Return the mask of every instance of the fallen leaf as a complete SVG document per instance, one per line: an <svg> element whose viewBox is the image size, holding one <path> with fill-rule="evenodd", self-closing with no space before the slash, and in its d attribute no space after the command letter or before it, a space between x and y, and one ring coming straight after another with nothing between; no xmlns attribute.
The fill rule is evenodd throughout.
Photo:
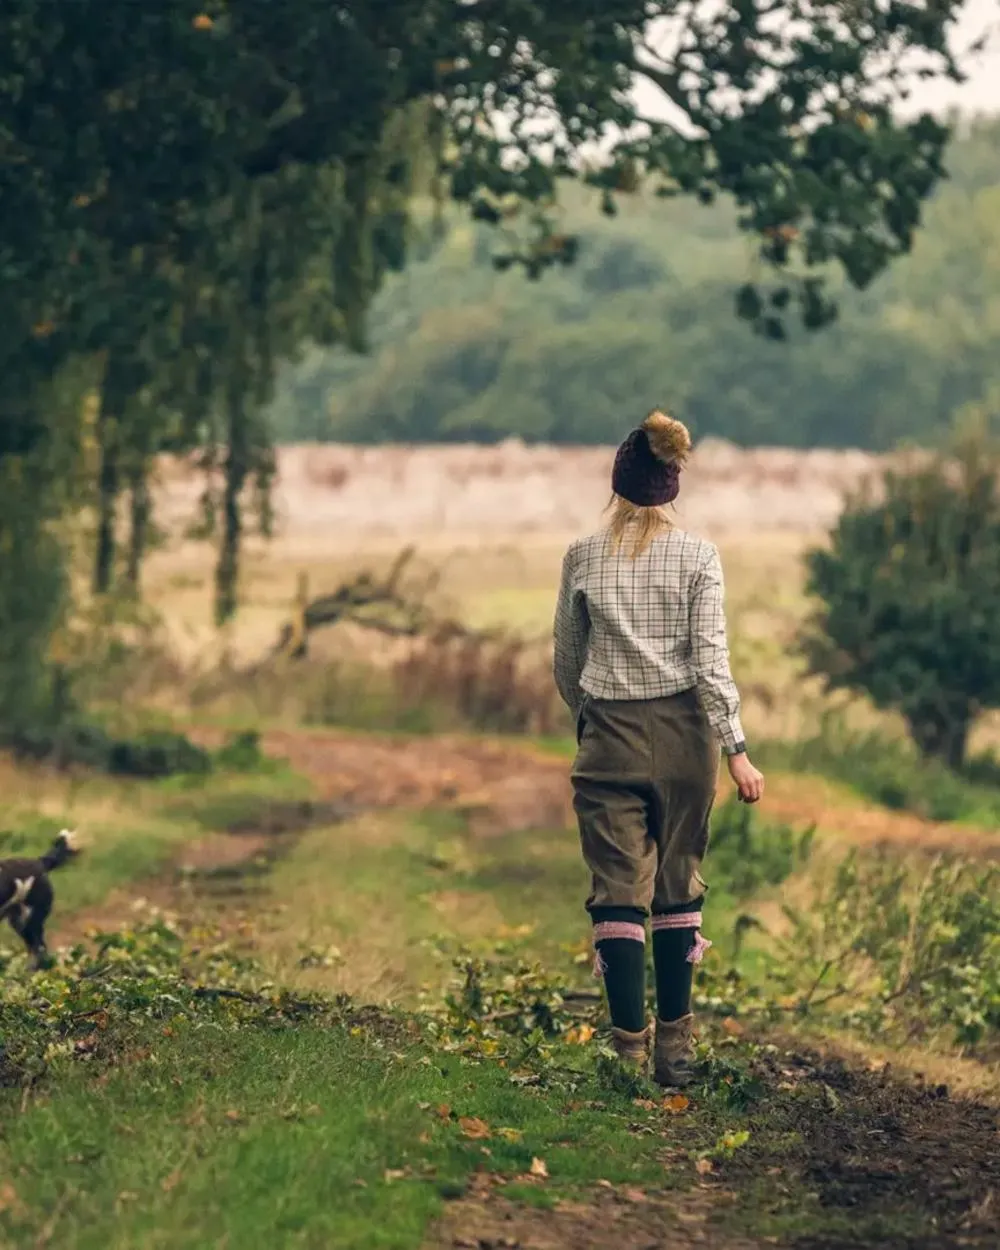
<svg viewBox="0 0 1000 1250"><path fill-rule="evenodd" d="M22 1212L24 1208L22 1203L15 1189L9 1182L0 1185L0 1213L4 1213L8 1212L15 1214Z"/></svg>
<svg viewBox="0 0 1000 1250"><path fill-rule="evenodd" d="M518 1142L523 1136L523 1131L515 1128L501 1128L497 1130L497 1135L509 1142Z"/></svg>
<svg viewBox="0 0 1000 1250"><path fill-rule="evenodd" d="M731 1017L726 1017L722 1022L722 1029L730 1036L735 1037L739 1037L743 1035L745 1031L742 1025L735 1019Z"/></svg>
<svg viewBox="0 0 1000 1250"><path fill-rule="evenodd" d="M665 1100L663 1104L664 1109L671 1114L678 1115L683 1113L690 1107L690 1101L684 1094L676 1094Z"/></svg>
<svg viewBox="0 0 1000 1250"><path fill-rule="evenodd" d="M384 1180L388 1183L405 1178L406 1174L405 1170L401 1169L386 1169L384 1173Z"/></svg>
<svg viewBox="0 0 1000 1250"><path fill-rule="evenodd" d="M699 1175L705 1176L711 1174L714 1169L711 1160L705 1158L701 1158L696 1161L695 1168Z"/></svg>
<svg viewBox="0 0 1000 1250"><path fill-rule="evenodd" d="M199 14L192 19L192 25L196 30L203 31L212 29L214 25L213 19L208 14Z"/></svg>
<svg viewBox="0 0 1000 1250"><path fill-rule="evenodd" d="M435 1109L435 1113L440 1120L450 1120L452 1113L451 1108L446 1104L441 1104Z"/></svg>
<svg viewBox="0 0 1000 1250"><path fill-rule="evenodd" d="M652 1100L644 1098L638 1098L633 1100L633 1105L641 1109L648 1110L654 1110L657 1108L657 1104Z"/></svg>
<svg viewBox="0 0 1000 1250"><path fill-rule="evenodd" d="M430 1144L432 1140L430 1133L425 1131L419 1135L418 1140L419 1143L425 1145Z"/></svg>
<svg viewBox="0 0 1000 1250"><path fill-rule="evenodd" d="M614 1185L609 1180L601 1178L596 1181L597 1186L605 1189L612 1190L614 1189Z"/></svg>
<svg viewBox="0 0 1000 1250"><path fill-rule="evenodd" d="M491 1134L489 1127L483 1120L475 1117L463 1117L459 1119L459 1125L464 1136L471 1139L478 1139L489 1138Z"/></svg>
<svg viewBox="0 0 1000 1250"><path fill-rule="evenodd" d="M243 1118L240 1112L235 1109L230 1109L225 1112L225 1119L231 1123L237 1124L243 1122Z"/></svg>
<svg viewBox="0 0 1000 1250"><path fill-rule="evenodd" d="M595 1034L595 1028L587 1024L580 1024L569 1029L565 1036L566 1043L580 1045L585 1044L591 1041Z"/></svg>
<svg viewBox="0 0 1000 1250"><path fill-rule="evenodd" d="M177 1168L168 1175L161 1183L161 1188L164 1193L170 1193L177 1185L181 1179L182 1174L180 1168Z"/></svg>
<svg viewBox="0 0 1000 1250"><path fill-rule="evenodd" d="M647 1201L647 1196L644 1191L636 1188L627 1188L623 1191L623 1195L628 1202L635 1204L640 1204Z"/></svg>
<svg viewBox="0 0 1000 1250"><path fill-rule="evenodd" d="M541 1178L548 1178L549 1174L546 1163L538 1157L533 1157L529 1171L530 1175Z"/></svg>

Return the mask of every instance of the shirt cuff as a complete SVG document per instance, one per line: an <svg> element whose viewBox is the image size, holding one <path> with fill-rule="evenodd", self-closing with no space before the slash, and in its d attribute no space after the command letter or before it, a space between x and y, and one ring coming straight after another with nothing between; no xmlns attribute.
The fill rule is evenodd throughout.
<svg viewBox="0 0 1000 1250"><path fill-rule="evenodd" d="M720 741L723 752L727 755L740 754L746 750L746 744L744 732L739 718L735 717L716 727L716 732Z"/></svg>

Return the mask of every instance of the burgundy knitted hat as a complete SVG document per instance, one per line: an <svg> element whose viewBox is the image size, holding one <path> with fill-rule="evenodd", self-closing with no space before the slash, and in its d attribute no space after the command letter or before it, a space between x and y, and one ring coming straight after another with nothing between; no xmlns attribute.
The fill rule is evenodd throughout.
<svg viewBox="0 0 1000 1250"><path fill-rule="evenodd" d="M640 427L632 431L618 449L612 475L612 488L615 494L640 507L657 507L672 502L678 496L680 472L691 446L690 434L684 424L655 409Z"/></svg>

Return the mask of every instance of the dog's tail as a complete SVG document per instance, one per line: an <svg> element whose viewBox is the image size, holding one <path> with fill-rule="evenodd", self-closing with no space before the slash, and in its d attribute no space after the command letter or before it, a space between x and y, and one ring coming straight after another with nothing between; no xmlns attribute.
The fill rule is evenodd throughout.
<svg viewBox="0 0 1000 1250"><path fill-rule="evenodd" d="M57 837L49 851L41 859L41 863L46 872L50 872L60 867L69 860L76 856L83 848L82 840L75 831L63 830Z"/></svg>

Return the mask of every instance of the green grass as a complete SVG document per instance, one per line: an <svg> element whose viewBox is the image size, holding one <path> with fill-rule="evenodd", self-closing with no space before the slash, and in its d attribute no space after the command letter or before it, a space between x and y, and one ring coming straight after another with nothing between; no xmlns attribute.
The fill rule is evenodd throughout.
<svg viewBox="0 0 1000 1250"><path fill-rule="evenodd" d="M22 1220L0 1215L14 1244L54 1221L51 1244L85 1250L218 1245L223 1237L239 1247L415 1248L446 1194L460 1192L469 1173L481 1165L512 1175L527 1173L533 1157L545 1157L554 1186L572 1186L600 1179L652 1184L661 1174L638 1140L621 1133L627 1100L612 1114L590 1111L565 1119L566 1098L542 1099L515 1089L502 1068L487 1064L472 1070L453 1057L438 1062L417 1049L391 1052L384 1043L351 1036L349 1030L300 1026L293 1032L228 1034L223 1044L207 1045L211 1032L158 1041L153 1060L135 1063L96 1080L83 1069L69 1073L31 1110L2 1149L5 1176L17 1176L16 1193L27 1210ZM441 1106L523 1134L520 1140L467 1140L454 1119L443 1120L431 1109ZM411 1172L410 1176L386 1180L386 1172Z"/></svg>
<svg viewBox="0 0 1000 1250"><path fill-rule="evenodd" d="M943 764L922 759L908 742L878 730L859 733L831 719L814 737L794 742L762 742L755 752L755 760L763 767L823 777L846 785L852 792L893 810L906 810L930 820L963 822L981 827L1000 823L1000 766L992 755L971 759L961 773L949 769Z"/></svg>
<svg viewBox="0 0 1000 1250"><path fill-rule="evenodd" d="M304 797L310 792L305 782L281 767L256 774L217 771L204 776L175 777L156 782L117 780L97 776L64 780L52 775L26 773L9 790L0 853L37 855L47 848L54 835L65 826L78 829L89 842L86 853L58 875L59 914L101 903L114 889L161 873L184 844L204 836L207 829L220 829L233 819L252 816L264 803ZM8 941L6 927L2 929L3 941Z"/></svg>

